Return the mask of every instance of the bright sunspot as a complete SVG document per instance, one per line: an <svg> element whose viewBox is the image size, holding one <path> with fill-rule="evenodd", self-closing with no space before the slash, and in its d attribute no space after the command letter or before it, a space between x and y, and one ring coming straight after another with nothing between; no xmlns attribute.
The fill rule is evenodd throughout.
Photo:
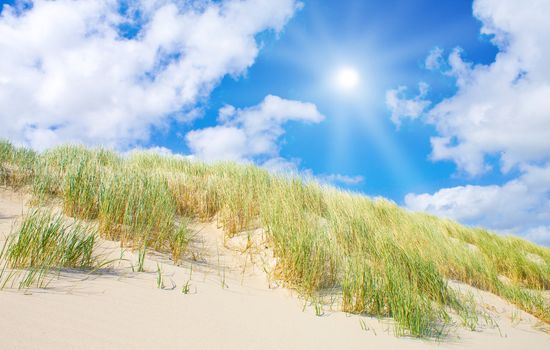
<svg viewBox="0 0 550 350"><path fill-rule="evenodd" d="M360 77L358 71L352 67L341 67L336 71L335 78L337 86L340 90L349 91L353 90L359 85Z"/></svg>

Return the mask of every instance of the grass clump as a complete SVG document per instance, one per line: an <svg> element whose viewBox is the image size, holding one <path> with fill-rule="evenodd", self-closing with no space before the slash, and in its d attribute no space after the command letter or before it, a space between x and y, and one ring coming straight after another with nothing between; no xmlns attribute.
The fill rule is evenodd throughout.
<svg viewBox="0 0 550 350"><path fill-rule="evenodd" d="M171 235L168 240L168 243L173 262L177 262L181 260L182 255L185 251L188 245L190 237L188 226L188 222L186 221L181 222L177 228L171 231Z"/></svg>
<svg viewBox="0 0 550 350"><path fill-rule="evenodd" d="M69 166L63 180L63 205L64 211L67 215L85 219L95 219L99 211L99 190L101 183L101 168L94 159L82 159Z"/></svg>
<svg viewBox="0 0 550 350"><path fill-rule="evenodd" d="M159 250L165 250L170 248L171 238L178 240L178 235L173 232L177 229L175 224L176 204L168 187L167 181L162 175L146 172L129 166L117 172L110 172L101 183L99 195L99 210L98 215L100 227L100 232L105 238L120 240L122 244L137 247L144 245Z"/></svg>
<svg viewBox="0 0 550 350"><path fill-rule="evenodd" d="M89 269L95 267L97 262L93 255L96 244L96 235L86 226L77 221L67 224L61 214L55 214L50 211L35 209L26 214L20 227L15 233L10 235L6 241L0 254L0 259L4 260L4 266L0 275L0 279L4 279L3 286L16 275L12 272L6 274L6 269L26 269L26 273L19 281L19 288L29 287L35 284L42 288L52 269L72 268L79 269Z"/></svg>
<svg viewBox="0 0 550 350"><path fill-rule="evenodd" d="M32 150L24 148L16 148L9 142L4 140L0 140L0 185L10 186L17 189L27 185L32 182L34 175L35 167L35 163L37 160L37 154Z"/></svg>

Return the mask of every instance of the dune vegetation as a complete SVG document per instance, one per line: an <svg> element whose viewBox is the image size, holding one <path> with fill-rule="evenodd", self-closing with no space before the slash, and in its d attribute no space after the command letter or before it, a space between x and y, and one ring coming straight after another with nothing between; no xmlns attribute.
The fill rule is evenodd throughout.
<svg viewBox="0 0 550 350"><path fill-rule="evenodd" d="M478 311L468 298L449 286L449 280L460 281L502 297L545 322L550 322L550 305L541 292L550 289L550 250L516 237L497 235L482 229L470 228L426 214L408 212L390 201L339 190L304 179L272 174L255 166L230 163L205 164L179 157L137 152L124 157L114 152L77 146L62 146L39 154L3 141L0 145L0 184L30 191L36 205L43 205L52 200L61 201L64 214L79 219L96 222L100 236L137 250L152 249L170 254L175 263L183 258L189 238L187 224L191 221L217 221L229 238L242 231L263 229L276 259L274 276L312 301L327 293L337 296L340 309L346 312L394 318L398 335L429 337L441 335L453 321L453 315L458 316L467 327L476 328ZM30 248L20 252L15 245L8 245L3 254L12 267L29 267L37 251ZM50 266L64 266L67 244L55 245L60 251ZM67 260L70 265L88 265L89 257L83 255L75 261Z"/></svg>
<svg viewBox="0 0 550 350"><path fill-rule="evenodd" d="M19 288L25 288L34 285L45 287L51 277L49 273L53 269L71 268L76 269L91 269L100 265L98 259L94 254L97 240L94 231L84 224L77 221L70 223L66 223L62 215L45 209L35 209L27 213L17 231L8 237L0 253L3 265L0 271L0 283L3 288L9 283L18 282Z"/></svg>

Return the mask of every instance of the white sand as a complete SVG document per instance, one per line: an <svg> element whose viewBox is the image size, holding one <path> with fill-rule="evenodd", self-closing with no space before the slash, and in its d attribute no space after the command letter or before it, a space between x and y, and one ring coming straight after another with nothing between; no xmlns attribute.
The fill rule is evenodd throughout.
<svg viewBox="0 0 550 350"><path fill-rule="evenodd" d="M461 329L454 330L448 340L440 342L394 337L391 328L391 322L326 310L322 317L315 316L314 308L308 307L302 312L303 301L284 288L271 289L257 257L254 270L249 259L243 275L244 257L226 246L243 248L245 241L242 237L223 243L222 232L212 224L199 227L192 247L198 261L186 260L181 268L174 266L162 255L146 256L146 273L132 273L128 263L118 264L111 272L92 276L67 272L51 283L50 288L25 291L6 289L0 292L0 349L297 349L550 349L550 335L537 329L537 321L496 296L463 285L453 284L474 292L481 305L487 308L501 329L487 326L480 331L472 332ZM0 189L0 239L9 232L14 222L25 209L23 195ZM114 242L103 242L103 248L112 256L119 257L120 250ZM156 285L157 261L163 272L166 289L158 289ZM191 263L193 267L190 294L183 294L180 289L189 279ZM135 262L138 258L128 251L123 256ZM267 258L270 252L265 250L262 255ZM369 329L360 326L363 322Z"/></svg>

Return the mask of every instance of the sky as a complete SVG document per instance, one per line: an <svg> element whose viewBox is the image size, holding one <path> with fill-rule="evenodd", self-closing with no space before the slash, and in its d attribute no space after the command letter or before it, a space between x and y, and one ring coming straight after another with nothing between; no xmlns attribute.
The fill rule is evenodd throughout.
<svg viewBox="0 0 550 350"><path fill-rule="evenodd" d="M180 154L209 162L224 160L254 163L274 172L289 172L373 197L383 196L410 210L428 212L499 232L518 235L544 245L550 245L550 65L550 23L544 15L550 13L549 0L530 0L529 5L515 0L416 0L404 1L334 0L316 1L300 0L197 0L59 1L0 1L0 137L40 151L68 142L109 147L122 152L140 148L167 154Z"/></svg>

